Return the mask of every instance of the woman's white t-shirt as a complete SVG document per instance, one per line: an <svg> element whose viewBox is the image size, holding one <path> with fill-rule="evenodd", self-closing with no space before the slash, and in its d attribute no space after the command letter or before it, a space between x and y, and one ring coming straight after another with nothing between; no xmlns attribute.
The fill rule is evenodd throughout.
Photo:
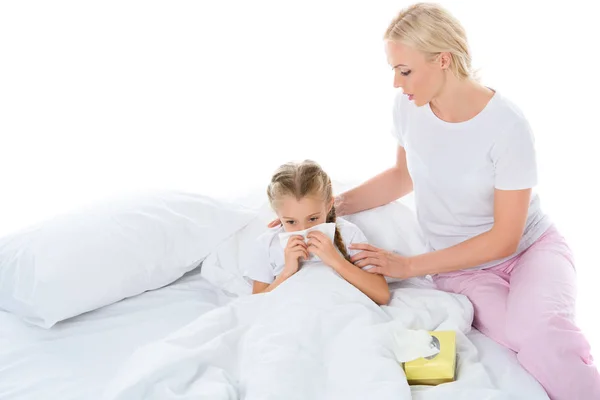
<svg viewBox="0 0 600 400"><path fill-rule="evenodd" d="M257 238L252 256L248 257L244 262L243 273L245 277L253 281L257 281L271 284L279 274L283 271L285 264L284 250L280 243L278 236L284 231L282 226L270 229ZM352 256L361 251L348 249L350 244L363 243L368 243L364 233L354 224L342 218L337 218L336 225L342 237L348 255ZM301 267L310 263L319 262L319 260L310 261L301 261ZM371 266L367 266L362 269L369 269Z"/></svg>
<svg viewBox="0 0 600 400"><path fill-rule="evenodd" d="M496 91L492 98L479 114L470 120L459 123L448 123L438 118L428 105L417 107L402 93L396 97L393 114L393 133L399 144L405 148L409 172L413 181L417 215L418 220L427 240L428 250L433 251L450 247L490 230L494 222L494 189L513 190L532 188L538 183L534 138L527 120L519 109ZM532 192L527 222L517 253L523 252L552 224L541 210L539 196ZM481 265L488 268L511 257Z"/></svg>

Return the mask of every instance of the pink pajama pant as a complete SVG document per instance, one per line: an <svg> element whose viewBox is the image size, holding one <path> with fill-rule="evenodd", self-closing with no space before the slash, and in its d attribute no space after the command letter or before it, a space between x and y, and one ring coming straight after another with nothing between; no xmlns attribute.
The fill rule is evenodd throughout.
<svg viewBox="0 0 600 400"><path fill-rule="evenodd" d="M465 270L434 276L434 280L439 289L467 296L473 304L475 312L474 326L483 333L497 342L513 350L522 366L540 382L552 400L600 400L600 375L593 362L589 344L574 322L576 291L576 274L570 249L555 227L551 226L534 244L521 254L499 265L483 270Z"/></svg>

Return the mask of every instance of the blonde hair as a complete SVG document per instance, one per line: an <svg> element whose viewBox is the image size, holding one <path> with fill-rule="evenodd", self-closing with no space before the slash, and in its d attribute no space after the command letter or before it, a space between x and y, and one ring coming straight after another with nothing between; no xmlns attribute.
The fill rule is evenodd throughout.
<svg viewBox="0 0 600 400"><path fill-rule="evenodd" d="M315 196L320 198L328 204L332 202L333 198L333 193L332 184L330 178L316 162L308 160L298 163L291 162L282 165L275 172L267 189L267 193L271 207L276 210L279 201L285 196L293 196L298 200L308 196ZM340 233L336 225L334 241L335 245L346 259L350 259ZM335 223L337 218L335 207L333 205L326 218L327 223Z"/></svg>
<svg viewBox="0 0 600 400"><path fill-rule="evenodd" d="M474 78L471 63L471 56L465 31L459 21L441 6L431 3L417 3L402 10L390 24L385 33L384 39L405 44L422 52L432 58L443 52L449 52L451 56L450 68L458 79Z"/></svg>

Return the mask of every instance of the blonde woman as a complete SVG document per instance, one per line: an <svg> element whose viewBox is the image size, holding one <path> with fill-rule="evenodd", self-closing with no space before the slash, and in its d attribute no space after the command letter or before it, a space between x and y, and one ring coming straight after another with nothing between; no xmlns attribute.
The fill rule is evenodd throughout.
<svg viewBox="0 0 600 400"><path fill-rule="evenodd" d="M428 241L429 253L408 258L367 245L349 246L362 251L351 258L357 266L374 265L370 272L400 278L431 275L440 289L466 295L473 303L475 310L474 325L486 335L516 352L520 362L544 387L552 400L585 400L600 399L600 377L591 357L589 344L575 324L576 273L568 245L541 208L539 198L531 189L538 183L534 139L527 120L518 107L496 90L481 85L472 77L471 58L465 33L459 22L440 6L429 4L416 4L402 11L391 23L385 34L388 61L394 72L394 86L404 91L396 99L394 113L394 134L398 142L396 165L357 187L335 198L338 215L346 215L386 204L414 191L419 221Z"/></svg>
<svg viewBox="0 0 600 400"><path fill-rule="evenodd" d="M544 387L552 400L600 399L600 376L592 360L588 343L574 322L576 290L576 276L570 249L564 239L541 209L539 198L531 189L538 183L533 134L523 113L498 91L481 85L472 78L471 59L465 33L459 22L438 5L416 4L402 11L391 23L385 34L388 60L394 71L394 87L404 90L396 101L394 113L394 133L399 143L396 166L338 198L340 216L385 204L414 190L420 224L426 235L431 252L417 257L406 258L368 246L357 246L363 251L352 258L358 266L365 264L375 265L374 272L389 276L403 278L431 274L440 289L464 294L472 301L476 313L474 325L491 338L515 351L520 362Z"/></svg>

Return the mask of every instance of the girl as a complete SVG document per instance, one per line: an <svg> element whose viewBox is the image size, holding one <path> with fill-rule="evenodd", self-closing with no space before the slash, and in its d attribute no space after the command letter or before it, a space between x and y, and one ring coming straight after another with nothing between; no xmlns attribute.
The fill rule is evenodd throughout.
<svg viewBox="0 0 600 400"><path fill-rule="evenodd" d="M288 163L281 166L273 176L267 190L270 205L282 222L282 226L271 229L258 238L256 252L246 269L245 276L253 281L253 294L264 293L273 290L296 273L303 265L312 263L309 259L311 254L317 255L320 261L334 269L338 274L361 291L379 305L387 304L390 298L390 292L385 278L381 275L365 272L371 267L365 265L362 269L352 264L348 259L357 252L350 252L344 243L366 243L366 238L360 229L350 222L336 219L331 180L317 163L309 161L298 163ZM323 233L315 230L308 233L306 244L303 237L298 235L290 237L284 250L280 244L279 234L283 232L295 232L308 229L324 223L336 223L334 243Z"/></svg>

